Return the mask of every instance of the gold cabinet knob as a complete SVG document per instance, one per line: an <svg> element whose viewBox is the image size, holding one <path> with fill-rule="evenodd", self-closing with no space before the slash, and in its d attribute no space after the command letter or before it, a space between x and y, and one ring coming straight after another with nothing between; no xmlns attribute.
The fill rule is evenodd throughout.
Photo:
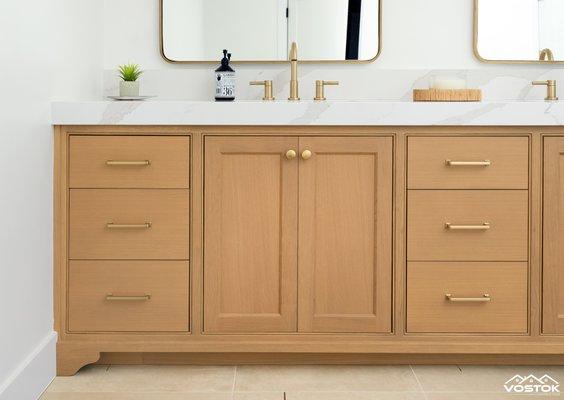
<svg viewBox="0 0 564 400"><path fill-rule="evenodd" d="M309 150L304 150L301 155L302 159L307 160L312 157L312 152Z"/></svg>
<svg viewBox="0 0 564 400"><path fill-rule="evenodd" d="M296 158L297 154L295 150L289 150L285 153L285 157L289 160L293 160L292 159Z"/></svg>

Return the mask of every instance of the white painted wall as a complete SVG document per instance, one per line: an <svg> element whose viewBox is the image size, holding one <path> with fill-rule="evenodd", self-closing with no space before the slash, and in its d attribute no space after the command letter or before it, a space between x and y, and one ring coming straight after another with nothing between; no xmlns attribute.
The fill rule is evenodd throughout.
<svg viewBox="0 0 564 400"><path fill-rule="evenodd" d="M55 99L99 98L101 89L101 47L100 32L102 9L97 0L18 0L0 2L0 35L2 42L0 49L0 119L2 126L0 133L0 205L2 224L0 237L0 400L34 400L55 375L55 348L56 336L53 331L52 270L52 134L50 123L50 100Z"/></svg>

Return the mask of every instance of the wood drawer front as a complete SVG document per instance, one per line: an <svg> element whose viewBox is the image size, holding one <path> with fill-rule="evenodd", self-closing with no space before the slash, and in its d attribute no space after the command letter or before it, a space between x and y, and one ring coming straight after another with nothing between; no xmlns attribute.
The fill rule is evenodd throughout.
<svg viewBox="0 0 564 400"><path fill-rule="evenodd" d="M408 189L528 189L528 152L529 146L527 137L409 137L408 142ZM447 165L446 160L454 162L478 162L488 160L492 163L488 166L472 165Z"/></svg>
<svg viewBox="0 0 564 400"><path fill-rule="evenodd" d="M69 332L84 332L185 331L189 331L189 267L187 261L70 261L69 266ZM142 298L149 295L148 299ZM106 296L112 296L109 300Z"/></svg>
<svg viewBox="0 0 564 400"><path fill-rule="evenodd" d="M528 261L528 191L520 190L410 190L408 196L408 260L413 261ZM490 230L447 229L446 223L451 223L453 228L472 226L479 226L485 223L490 223Z"/></svg>
<svg viewBox="0 0 564 400"><path fill-rule="evenodd" d="M70 194L70 238L69 251L71 259L168 259L183 260L189 258L189 190L181 189L71 189ZM117 224L112 228L107 226L108 223ZM120 227L120 225L134 225L131 227ZM150 222L151 227L142 227Z"/></svg>
<svg viewBox="0 0 564 400"><path fill-rule="evenodd" d="M70 188L189 188L189 167L190 141L189 137L173 136L70 136ZM108 160L114 164L108 165ZM149 164L145 165L146 160Z"/></svg>
<svg viewBox="0 0 564 400"><path fill-rule="evenodd" d="M527 329L527 262L514 263L510 262L490 263L479 262L451 263L412 262L408 264L407 311L407 331L413 333L525 333ZM487 299L483 295L489 295L489 301L470 301ZM451 301L447 298L446 294L451 294Z"/></svg>

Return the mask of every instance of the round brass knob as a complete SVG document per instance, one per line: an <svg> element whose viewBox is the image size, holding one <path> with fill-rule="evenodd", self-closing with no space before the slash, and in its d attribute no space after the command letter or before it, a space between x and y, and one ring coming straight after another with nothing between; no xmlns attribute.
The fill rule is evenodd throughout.
<svg viewBox="0 0 564 400"><path fill-rule="evenodd" d="M306 160L310 158L311 158L312 154L313 153L309 150L304 150L301 155L302 159Z"/></svg>
<svg viewBox="0 0 564 400"><path fill-rule="evenodd" d="M285 155L288 160L292 160L292 159L296 158L297 154L296 151L292 150L288 150Z"/></svg>

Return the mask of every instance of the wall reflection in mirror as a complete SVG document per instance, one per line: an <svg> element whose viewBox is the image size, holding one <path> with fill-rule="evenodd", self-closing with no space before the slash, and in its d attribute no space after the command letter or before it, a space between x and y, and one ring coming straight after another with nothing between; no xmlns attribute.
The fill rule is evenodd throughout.
<svg viewBox="0 0 564 400"><path fill-rule="evenodd" d="M161 0L162 14L162 50L165 57L172 61L188 62L193 61L218 61L222 49L230 49L233 61L287 61L290 47L293 41L298 43L300 60L323 61L369 60L377 56L379 49L380 0Z"/></svg>
<svg viewBox="0 0 564 400"><path fill-rule="evenodd" d="M564 0L475 0L476 12L476 50L480 57L486 60L497 61L564 61Z"/></svg>

